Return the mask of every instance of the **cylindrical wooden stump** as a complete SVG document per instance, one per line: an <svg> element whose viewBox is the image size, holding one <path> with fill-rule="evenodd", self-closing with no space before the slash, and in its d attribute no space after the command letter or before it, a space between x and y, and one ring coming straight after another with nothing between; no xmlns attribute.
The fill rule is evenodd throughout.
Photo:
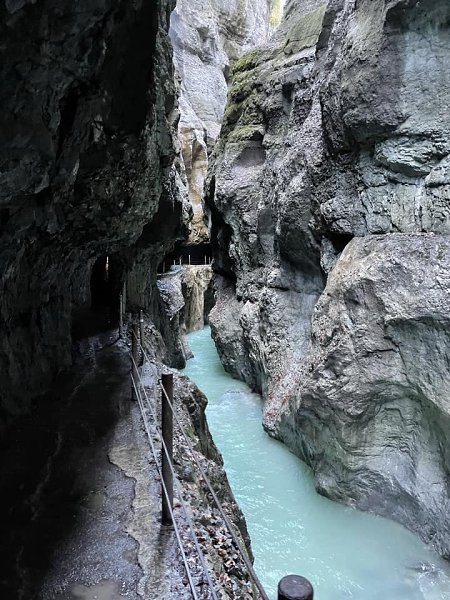
<svg viewBox="0 0 450 600"><path fill-rule="evenodd" d="M302 576L290 575L285 577L279 582L278 589L278 600L313 600L313 588L310 582Z"/></svg>

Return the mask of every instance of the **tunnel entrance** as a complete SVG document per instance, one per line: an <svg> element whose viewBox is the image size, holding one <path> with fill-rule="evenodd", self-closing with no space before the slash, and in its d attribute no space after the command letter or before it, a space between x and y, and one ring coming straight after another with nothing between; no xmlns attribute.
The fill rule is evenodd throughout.
<svg viewBox="0 0 450 600"><path fill-rule="evenodd" d="M94 310L105 308L106 309L110 308L114 294L114 286L113 282L114 276L111 262L109 256L102 256L97 259L92 268L90 283L91 299L91 308Z"/></svg>
<svg viewBox="0 0 450 600"><path fill-rule="evenodd" d="M124 270L123 264L116 256L104 255L97 258L92 267L90 275L90 303L73 309L71 333L72 339L76 341L95 334L117 328L119 324L120 296L123 284Z"/></svg>
<svg viewBox="0 0 450 600"><path fill-rule="evenodd" d="M111 325L117 325L119 317L119 301L122 285L122 267L115 257L106 255L97 258L92 268L90 281L91 303L91 309L97 313L102 312L109 316Z"/></svg>

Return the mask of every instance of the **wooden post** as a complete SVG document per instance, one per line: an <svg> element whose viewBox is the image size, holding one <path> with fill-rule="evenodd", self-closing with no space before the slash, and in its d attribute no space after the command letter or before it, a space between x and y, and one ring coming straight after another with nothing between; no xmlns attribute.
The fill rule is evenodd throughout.
<svg viewBox="0 0 450 600"><path fill-rule="evenodd" d="M173 476L170 465L173 461L173 415L172 410L166 397L166 393L173 407L173 374L162 374L162 384L163 388L162 395L162 418L161 422L162 432L162 437L167 451L167 455L163 447L162 452L162 475L164 484L167 491L168 500L163 490L162 495L162 525L172 525L171 510L173 507Z"/></svg>
<svg viewBox="0 0 450 600"><path fill-rule="evenodd" d="M176 261L174 258L173 265L174 266L176 266Z"/></svg>
<svg viewBox="0 0 450 600"><path fill-rule="evenodd" d="M121 293L119 297L119 337L122 338L123 336L123 294Z"/></svg>
<svg viewBox="0 0 450 600"><path fill-rule="evenodd" d="M140 363L139 361L140 367L144 362L144 350L143 352L144 346L144 323L143 312L144 311L140 310L139 315L139 327L140 349Z"/></svg>
<svg viewBox="0 0 450 600"><path fill-rule="evenodd" d="M294 575L288 575L281 580L278 585L278 600L313 600L314 593L313 592L313 588L310 582L303 577Z"/></svg>
<svg viewBox="0 0 450 600"><path fill-rule="evenodd" d="M180 257L179 261L179 265L182 266L182 257Z"/></svg>
<svg viewBox="0 0 450 600"><path fill-rule="evenodd" d="M124 279L122 290L122 304L121 309L122 313L120 318L122 325L122 336L124 336L125 332L126 311L127 305L127 294L126 283L126 279ZM126 278L126 273L125 276Z"/></svg>
<svg viewBox="0 0 450 600"><path fill-rule="evenodd" d="M207 257L205 254L205 265L207 265Z"/></svg>
<svg viewBox="0 0 450 600"><path fill-rule="evenodd" d="M137 400L137 395L134 387L138 388L139 384L138 362L139 358L139 343L138 336L139 334L138 323L135 321L132 326L132 383L132 400Z"/></svg>

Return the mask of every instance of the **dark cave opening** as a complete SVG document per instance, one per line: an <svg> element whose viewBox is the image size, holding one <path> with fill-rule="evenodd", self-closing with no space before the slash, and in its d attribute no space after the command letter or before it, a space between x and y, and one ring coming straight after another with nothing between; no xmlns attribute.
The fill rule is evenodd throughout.
<svg viewBox="0 0 450 600"><path fill-rule="evenodd" d="M332 243L335 250L337 254L340 254L345 248L352 239L353 239L354 235L342 233L332 232L327 232L327 237Z"/></svg>
<svg viewBox="0 0 450 600"><path fill-rule="evenodd" d="M107 320L111 326L117 326L119 317L119 311L120 295L122 288L122 267L116 257L104 255L97 258L92 268L90 280L91 308L94 313L100 316L103 315Z"/></svg>
<svg viewBox="0 0 450 600"><path fill-rule="evenodd" d="M104 331L117 328L119 324L120 296L123 285L123 264L114 256L103 255L97 258L92 268L90 276L90 305L73 310L72 323L72 340L76 341Z"/></svg>
<svg viewBox="0 0 450 600"><path fill-rule="evenodd" d="M109 256L102 256L97 259L92 268L90 282L91 302L91 306L93 310L104 308L110 308L114 294L114 270Z"/></svg>

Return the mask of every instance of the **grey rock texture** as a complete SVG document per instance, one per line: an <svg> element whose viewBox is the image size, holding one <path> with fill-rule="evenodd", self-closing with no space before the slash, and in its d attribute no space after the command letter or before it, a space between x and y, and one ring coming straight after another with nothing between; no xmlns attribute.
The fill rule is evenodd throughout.
<svg viewBox="0 0 450 600"><path fill-rule="evenodd" d="M184 366L186 359L191 355L185 338L186 334L203 328L209 319L209 314L214 304L214 298L211 266L203 266L185 265L181 267L172 267L168 273L159 276L157 283L160 297L162 301L162 308L166 316L169 327L164 337L155 329L152 339L159 338L158 352L153 353L154 358L163 357L169 360L168 350L176 345L178 351L170 353L178 355L181 366ZM168 344L168 340L173 342Z"/></svg>
<svg viewBox="0 0 450 600"><path fill-rule="evenodd" d="M293 375L291 384L295 390L287 410L283 410L279 430L285 441L315 469L318 489L327 496L393 517L419 533L445 556L450 557L450 374L448 368L450 356L450 246L448 237L440 235L391 234L354 239L346 248L329 278L324 292L315 308L312 323L312 347L301 369Z"/></svg>
<svg viewBox="0 0 450 600"><path fill-rule="evenodd" d="M207 204L212 224L217 303L211 315L212 329L225 367L265 395L265 427L288 444L315 469L318 489L329 496L395 518L431 541L442 554L450 556L449 491L448 423L446 327L447 255L450 210L449 165L450 97L450 5L443 1L328 0L300 0L286 4L284 21L270 41L235 63L222 131L208 176ZM330 286L354 290L344 308L342 296L328 298Z"/></svg>
<svg viewBox="0 0 450 600"><path fill-rule="evenodd" d="M171 18L170 35L174 50L174 63L180 83L180 117L178 132L184 168L185 180L189 198L194 210L194 218L191 225L191 242L208 241L208 233L203 214L203 189L209 160L208 155L219 134L227 97L227 83L231 63L247 51L266 40L269 30L271 0L179 0Z"/></svg>
<svg viewBox="0 0 450 600"><path fill-rule="evenodd" d="M175 93L167 19L174 2L167 0L126 2L121 0L102 0L74 2L45 0L40 2L8 1L0 5L1 62L0 123L0 326L1 420L28 408L30 399L43 393L59 370L71 364L71 331L90 302L90 274L96 257L110 255L118 286L129 277L129 310L138 306L153 311L158 299L154 285L158 256L164 256L175 240L184 237L188 213L179 191L181 184L174 168L173 130Z"/></svg>
<svg viewBox="0 0 450 600"><path fill-rule="evenodd" d="M188 600L192 598L174 530L161 524L161 484L158 467L152 454L138 402L130 402L130 357L126 339L118 340L117 331L111 330L87 339L76 365L59 379L49 395L35 406L32 414L18 419L2 440L0 451L2 470L0 485L2 504L0 520L2 575L0 579L0 597L28 600L122 600ZM250 599L246 570L216 509L211 503L186 442L176 427L175 434L176 473L184 491L183 496L195 518L197 534L220 593L232 598ZM222 459L209 433L205 415L207 400L195 386L180 375L175 375L176 411L190 435L195 454L212 480L228 515L234 524L243 545L250 551L245 521L230 490ZM191 540L189 524L180 506L180 494L176 493L175 513L200 597L203 590L200 560ZM165 365L147 362L141 371L152 406L160 407L160 392L156 381ZM148 424L159 462L161 448L155 420L149 415ZM147 345L158 355L159 349L153 336L147 336Z"/></svg>
<svg viewBox="0 0 450 600"><path fill-rule="evenodd" d="M189 265L184 267L182 279L182 290L185 301L184 320L186 334L203 328L209 319L209 313L212 308L211 303L211 299L213 302L212 277L212 270L211 266L195 266Z"/></svg>
<svg viewBox="0 0 450 600"><path fill-rule="evenodd" d="M324 286L324 276L320 266L320 244L309 227L313 214L308 177L299 166L309 159L312 168L318 159L315 153L320 152L320 122L317 108L312 108L315 53L308 45L319 38L325 6L317 2L314 11L305 14L299 5L296 12L280 26L270 44L246 55L236 62L221 135L208 181L208 202L212 223L211 235L215 254L214 268L218 275L218 292L217 304L211 315L211 325L215 333L222 359L229 371L264 393L269 404L278 397L284 384L284 371L300 361L309 343L310 329L309 316ZM219 342L222 335L227 337L227 343ZM227 323L224 330L218 323ZM233 308L229 301L235 297Z"/></svg>
<svg viewBox="0 0 450 600"><path fill-rule="evenodd" d="M148 351L154 360L163 359L166 363L170 363L171 356L176 358L174 367L184 368L187 359L191 357L185 337L185 326L184 322L185 306L185 300L182 287L183 268L175 267L165 274L158 276L157 285L160 301L160 311L164 317L158 319L168 326L166 328L156 327L153 321L151 325L152 329Z"/></svg>

